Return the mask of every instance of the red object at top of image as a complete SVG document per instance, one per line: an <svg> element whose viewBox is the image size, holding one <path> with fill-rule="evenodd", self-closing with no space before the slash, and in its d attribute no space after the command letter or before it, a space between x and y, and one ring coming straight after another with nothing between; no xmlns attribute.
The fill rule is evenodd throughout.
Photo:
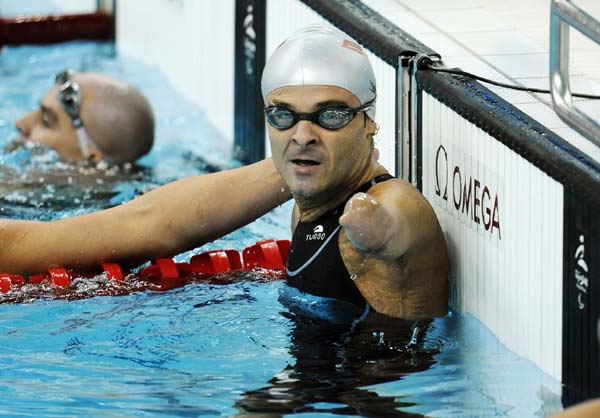
<svg viewBox="0 0 600 418"><path fill-rule="evenodd" d="M38 44L46 44L78 40L109 40L114 38L113 21L113 16L103 12L95 12L97 13L48 15L20 16L12 18L0 18L0 49L5 45Z"/></svg>

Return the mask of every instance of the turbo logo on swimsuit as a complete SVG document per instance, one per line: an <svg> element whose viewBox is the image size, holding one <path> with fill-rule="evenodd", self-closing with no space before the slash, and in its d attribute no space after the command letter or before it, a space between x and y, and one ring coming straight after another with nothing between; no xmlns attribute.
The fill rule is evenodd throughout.
<svg viewBox="0 0 600 418"><path fill-rule="evenodd" d="M317 225L313 230L313 234L307 234L306 237L306 241L323 240L325 239L326 235L323 231L324 231L324 229L322 225Z"/></svg>

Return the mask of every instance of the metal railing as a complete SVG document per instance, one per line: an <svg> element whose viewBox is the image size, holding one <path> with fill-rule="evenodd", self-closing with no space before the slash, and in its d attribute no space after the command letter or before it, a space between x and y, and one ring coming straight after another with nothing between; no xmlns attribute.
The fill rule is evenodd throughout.
<svg viewBox="0 0 600 418"><path fill-rule="evenodd" d="M576 6L569 0L552 0L550 28L550 88L554 109L561 119L578 132L600 147L600 123L591 118L574 105L571 93L569 74L569 30L571 26L587 37L600 45L600 22Z"/></svg>

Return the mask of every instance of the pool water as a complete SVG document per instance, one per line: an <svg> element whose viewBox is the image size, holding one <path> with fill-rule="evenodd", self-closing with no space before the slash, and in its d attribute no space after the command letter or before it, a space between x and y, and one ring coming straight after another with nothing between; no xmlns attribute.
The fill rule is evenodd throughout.
<svg viewBox="0 0 600 418"><path fill-rule="evenodd" d="M389 417L543 417L560 409L560 385L528 361L507 350L479 321L467 314L451 313L443 318L418 322L387 318L372 312L357 312L342 303L302 294L278 280L263 280L255 273L242 275L229 283L201 282L164 292L142 291L122 296L99 296L70 301L32 297L25 303L0 303L0 416L88 417L221 416ZM170 180L239 165L230 159L229 144L208 122L201 111L180 97L157 71L115 55L112 44L72 43L57 46L6 48L0 56L0 147L7 147L0 155L0 207L3 218L54 219L118 204ZM120 169L62 163L54 153L34 147L11 149L10 142L16 134L11 120L35 106L52 83L52 74L68 66L80 70L102 71L130 81L147 94L156 112L157 140L154 150L140 161L139 167ZM177 257L178 261L187 261L192 254L214 248L233 248L240 250L262 238L288 239L291 204L286 204L249 225L217 241Z"/></svg>

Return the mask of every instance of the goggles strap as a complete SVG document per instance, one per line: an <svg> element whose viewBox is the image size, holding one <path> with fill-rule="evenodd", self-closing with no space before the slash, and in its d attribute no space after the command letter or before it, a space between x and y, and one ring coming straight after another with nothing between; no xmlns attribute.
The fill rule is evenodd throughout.
<svg viewBox="0 0 600 418"><path fill-rule="evenodd" d="M83 125L76 128L76 134L79 146L83 156L87 159L91 154L91 148L95 145L85 129Z"/></svg>

